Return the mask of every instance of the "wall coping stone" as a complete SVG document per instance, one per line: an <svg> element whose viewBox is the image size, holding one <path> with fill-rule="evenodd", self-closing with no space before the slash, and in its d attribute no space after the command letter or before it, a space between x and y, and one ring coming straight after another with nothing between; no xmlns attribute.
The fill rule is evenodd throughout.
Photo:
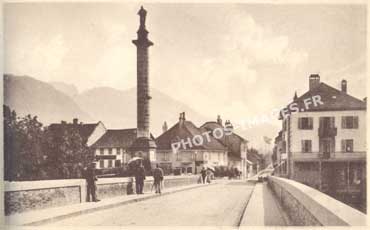
<svg viewBox="0 0 370 230"><path fill-rule="evenodd" d="M21 191L30 190L34 190L45 189L63 187L78 187L86 183L84 179L69 179L67 180L50 180L28 181L16 181L14 182L4 181L4 184L5 192Z"/></svg>
<svg viewBox="0 0 370 230"><path fill-rule="evenodd" d="M37 190L54 188L65 187L82 187L86 186L85 179L63 179L61 180L50 180L28 181L16 181L14 182L4 181L5 192L25 191L30 190ZM135 181L134 177L117 177L113 178L98 178L97 185L109 184L122 183L134 182ZM180 176L165 176L164 179L167 180L180 179L184 179L198 177L197 175L184 175ZM153 181L153 177L148 175L146 181Z"/></svg>
<svg viewBox="0 0 370 230"><path fill-rule="evenodd" d="M283 189L284 189L288 192L300 202L322 225L327 226L343 225L358 226L363 226L367 225L367 216L363 213L333 198L315 189L293 180L283 178L274 176L269 176L268 180L279 185Z"/></svg>

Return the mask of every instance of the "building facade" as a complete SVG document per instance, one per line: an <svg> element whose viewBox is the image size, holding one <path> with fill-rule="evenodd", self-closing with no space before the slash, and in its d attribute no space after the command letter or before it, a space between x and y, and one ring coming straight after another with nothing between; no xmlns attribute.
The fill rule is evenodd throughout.
<svg viewBox="0 0 370 230"><path fill-rule="evenodd" d="M248 166L247 155L248 145L248 141L237 134L233 131L233 127L230 121L227 119L224 125L220 116L218 116L216 121L211 121L207 122L201 126L201 129L209 130L211 135L216 129L220 129L227 130L221 138L214 138L227 148L228 154L228 159L227 166L230 168L236 168L241 171L243 176L247 175ZM250 160L249 165L253 164ZM229 131L229 133L225 133Z"/></svg>
<svg viewBox="0 0 370 230"><path fill-rule="evenodd" d="M349 204L358 205L364 201L366 178L366 100L358 100L347 93L347 81L343 80L341 84L341 90L336 89L320 81L320 75L311 75L309 79L309 90L300 97L295 96L292 103L287 106L294 110L284 109L280 117L282 121L282 131L275 140L275 144L277 155L276 159L279 166L278 172L282 175L311 186ZM298 108L298 112L292 105L294 103Z"/></svg>
<svg viewBox="0 0 370 230"><path fill-rule="evenodd" d="M211 135L210 134L208 139L204 134L208 130L196 127L191 121L187 121L185 117L185 113L180 113L179 122L177 123L161 135L156 140L157 148L156 161L160 166L166 170L180 169L182 173L199 173L203 165L222 166L228 166L228 152L226 147ZM200 135L204 137L202 143L194 141L200 137Z"/></svg>

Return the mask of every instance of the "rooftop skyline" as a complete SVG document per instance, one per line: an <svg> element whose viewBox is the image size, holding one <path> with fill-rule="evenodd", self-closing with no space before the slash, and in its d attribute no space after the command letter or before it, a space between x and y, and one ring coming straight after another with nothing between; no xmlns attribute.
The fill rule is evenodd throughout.
<svg viewBox="0 0 370 230"><path fill-rule="evenodd" d="M312 73L319 73L322 81L339 89L341 79L348 79L348 93L361 99L366 96L366 5L280 5L258 4L144 4L145 8L148 12L146 23L150 38L154 43L149 55L149 76L151 88L156 88L176 99L187 104L200 113L210 117L215 117L219 114L235 123L264 114L270 114L273 109L280 109L292 99L296 89L299 96L308 90L308 76ZM52 4L48 3L26 4L19 3L4 5L5 55L5 72L20 75L28 75L44 81L60 81L77 86L80 91L95 87L107 86L119 89L126 89L136 87L136 49L130 40L135 39L138 26L137 12L141 5L136 4L100 3L64 3ZM280 124L276 118L275 125Z"/></svg>

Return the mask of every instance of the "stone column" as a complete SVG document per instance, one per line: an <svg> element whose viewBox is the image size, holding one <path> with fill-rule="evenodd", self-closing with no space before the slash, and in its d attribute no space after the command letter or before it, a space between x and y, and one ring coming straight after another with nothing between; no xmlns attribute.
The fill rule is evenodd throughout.
<svg viewBox="0 0 370 230"><path fill-rule="evenodd" d="M148 72L149 65L148 48L154 44L148 39L148 32L145 27L146 11L142 6L138 13L140 17L140 26L137 32L138 36L137 40L131 41L137 46L137 130L137 137L144 137L149 138L149 124L150 118L149 101L151 98L149 94L149 76Z"/></svg>

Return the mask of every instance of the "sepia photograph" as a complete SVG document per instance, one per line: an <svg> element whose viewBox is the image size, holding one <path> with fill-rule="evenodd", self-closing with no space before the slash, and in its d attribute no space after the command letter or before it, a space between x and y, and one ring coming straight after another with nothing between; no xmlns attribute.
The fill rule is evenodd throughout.
<svg viewBox="0 0 370 230"><path fill-rule="evenodd" d="M367 225L367 78L368 0L296 2L262 1L210 2L198 0L163 2L137 1L6 1L2 3L3 83L3 219L5 229L28 227L33 229L190 228L242 229L260 227L317 226L356 226L365 229Z"/></svg>

